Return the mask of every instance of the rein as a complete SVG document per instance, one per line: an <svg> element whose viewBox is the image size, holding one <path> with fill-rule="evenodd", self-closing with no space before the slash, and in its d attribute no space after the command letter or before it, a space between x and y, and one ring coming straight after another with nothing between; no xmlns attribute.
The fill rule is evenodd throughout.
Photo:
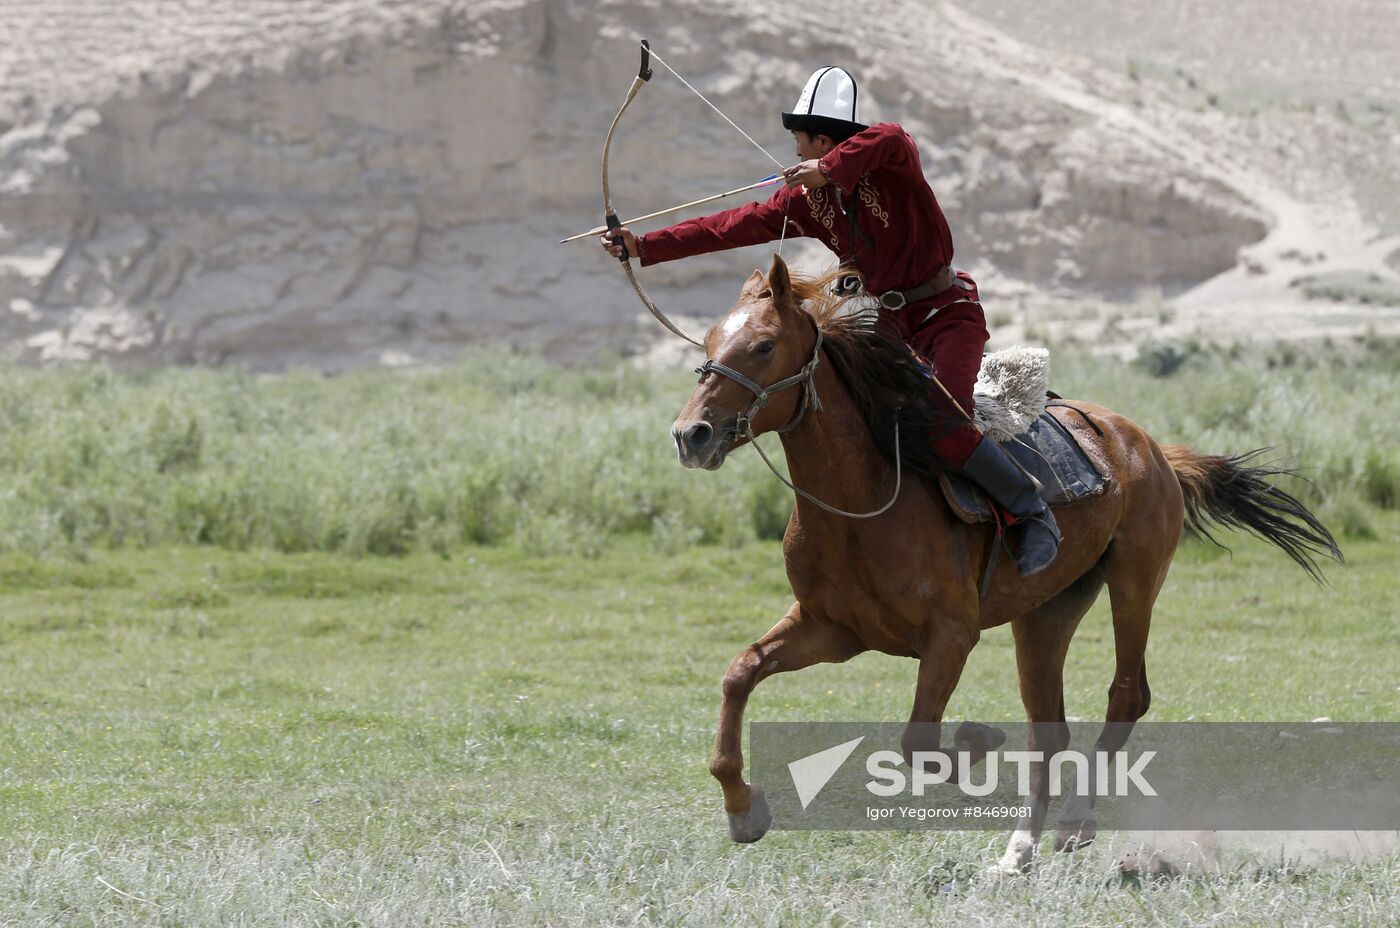
<svg viewBox="0 0 1400 928"><path fill-rule="evenodd" d="M899 417L895 415L894 444L896 459L896 485L890 499L878 509L863 513L853 513L830 505L798 487L779 471L760 446L752 427L753 420L767 404L772 394L800 384L803 388L802 400L797 410L788 422L774 431L781 434L797 428L809 409L820 412L821 404L816 392L814 374L820 362L824 335L820 326L816 326L817 337L812 356L799 372L766 387L761 386L741 373L709 358L695 371L703 378L713 372L734 381L755 395L755 400L748 410L737 417L735 432L737 438L748 440L775 476L798 495L830 513L853 519L867 519L883 514L896 502L902 488L902 456L900 452Z"/></svg>

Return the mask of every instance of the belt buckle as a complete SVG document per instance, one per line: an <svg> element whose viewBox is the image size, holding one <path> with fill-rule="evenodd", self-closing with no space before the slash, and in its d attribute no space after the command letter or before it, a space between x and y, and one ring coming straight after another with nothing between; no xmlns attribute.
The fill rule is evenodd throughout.
<svg viewBox="0 0 1400 928"><path fill-rule="evenodd" d="M897 311L904 308L907 304L907 300L903 291L894 290L883 293L879 297L880 305L890 311ZM892 298L898 302L889 302Z"/></svg>

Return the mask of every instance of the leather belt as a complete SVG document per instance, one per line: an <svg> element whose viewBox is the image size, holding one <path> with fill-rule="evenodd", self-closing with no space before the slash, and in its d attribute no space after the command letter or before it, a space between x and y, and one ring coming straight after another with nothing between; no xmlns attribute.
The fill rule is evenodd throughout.
<svg viewBox="0 0 1400 928"><path fill-rule="evenodd" d="M954 283L954 274L951 266L943 266L931 280L908 290L890 290L879 295L878 300L882 307L888 310L895 311L902 309L907 305L934 296L947 290Z"/></svg>

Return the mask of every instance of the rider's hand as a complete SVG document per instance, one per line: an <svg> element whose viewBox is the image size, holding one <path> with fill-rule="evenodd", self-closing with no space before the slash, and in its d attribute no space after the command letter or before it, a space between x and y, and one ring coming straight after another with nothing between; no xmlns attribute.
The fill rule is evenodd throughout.
<svg viewBox="0 0 1400 928"><path fill-rule="evenodd" d="M787 187L804 186L810 189L820 188L827 185L827 179L820 169L819 159L811 159L785 169L782 176Z"/></svg>
<svg viewBox="0 0 1400 928"><path fill-rule="evenodd" d="M617 230L611 230L599 239L603 247L613 258L620 258L622 253L621 249L613 243L613 239L619 234L623 237L629 258L639 258L636 236L625 226Z"/></svg>

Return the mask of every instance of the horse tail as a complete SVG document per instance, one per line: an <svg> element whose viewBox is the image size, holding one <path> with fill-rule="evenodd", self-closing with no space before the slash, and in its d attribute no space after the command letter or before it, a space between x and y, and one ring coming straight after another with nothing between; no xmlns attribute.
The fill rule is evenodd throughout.
<svg viewBox="0 0 1400 928"><path fill-rule="evenodd" d="M1211 532L1212 525L1243 529L1279 547L1318 583L1323 582L1317 557L1322 554L1342 563L1343 555L1331 533L1300 500L1273 484L1272 477L1300 475L1290 470L1254 465L1253 461L1269 449L1261 449L1230 457L1201 454L1183 445L1162 445L1162 451L1177 477L1185 498L1186 526L1192 533L1224 548Z"/></svg>

